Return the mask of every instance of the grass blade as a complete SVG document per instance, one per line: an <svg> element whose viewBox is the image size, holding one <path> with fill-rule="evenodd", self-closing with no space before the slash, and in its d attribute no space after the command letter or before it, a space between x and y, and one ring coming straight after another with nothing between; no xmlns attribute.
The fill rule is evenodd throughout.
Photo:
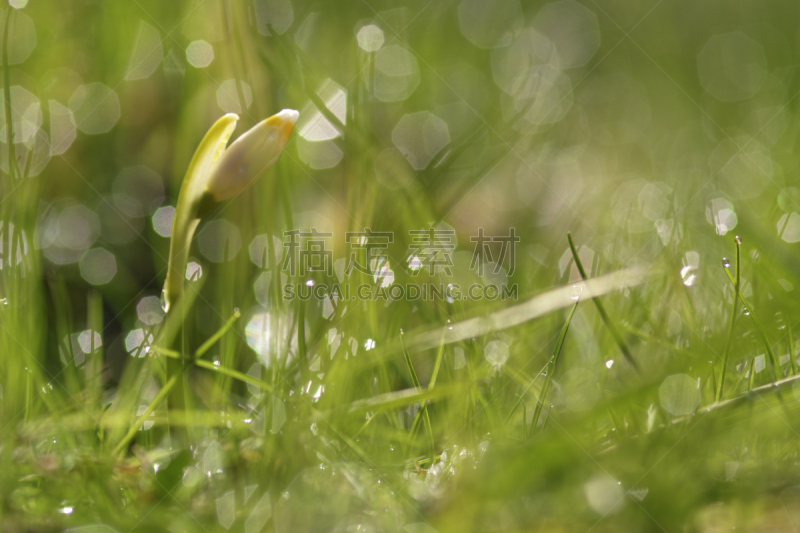
<svg viewBox="0 0 800 533"><path fill-rule="evenodd" d="M442 343L449 344L507 329L521 324L574 304L574 296L577 291L582 299L593 298L618 290L623 286L632 286L644 283L653 276L647 267L637 266L599 277L561 287L533 297L522 303L484 315L427 331L406 334L405 345L408 350L421 351L438 347ZM392 348L387 348L389 352L394 352Z"/></svg>
<svg viewBox="0 0 800 533"><path fill-rule="evenodd" d="M715 402L720 402L724 391L724 384L732 339L733 335L737 312L740 289L740 255L741 241L738 236L735 239L736 248L735 267L734 295L732 306L729 331L722 359L722 366L715 397Z"/></svg>
<svg viewBox="0 0 800 533"><path fill-rule="evenodd" d="M776 381L779 379L779 365L777 359L764 329L757 317L752 306L739 290L738 295L753 321L769 356L773 371L773 376ZM726 274L731 282L735 285L738 283L728 269L725 269Z"/></svg>
<svg viewBox="0 0 800 533"><path fill-rule="evenodd" d="M623 355L639 375L641 373L640 368L633 358L628 346L619 331L609 317L604 307L598 298L594 298L593 301L604 323L609 330ZM567 234L570 249L579 272L584 281L589 279L585 271L576 248L574 242L570 233Z"/></svg>
<svg viewBox="0 0 800 533"><path fill-rule="evenodd" d="M431 422L427 409L427 403L420 403L420 409L418 410L415 418L422 416L425 423L426 433L427 433L432 455L434 450L435 446ZM401 329L400 336L404 358L410 373L414 386L418 389L422 389L417 375L404 342L404 333ZM416 419L414 424L412 424L412 429L417 423Z"/></svg>
<svg viewBox="0 0 800 533"><path fill-rule="evenodd" d="M545 380L536 405L531 425L531 433L536 429L538 422L540 416L553 374L554 374L558 357L562 349L569 326L579 303L579 298L574 304L561 330L552 356L546 366ZM525 420L523 424L527 423Z"/></svg>

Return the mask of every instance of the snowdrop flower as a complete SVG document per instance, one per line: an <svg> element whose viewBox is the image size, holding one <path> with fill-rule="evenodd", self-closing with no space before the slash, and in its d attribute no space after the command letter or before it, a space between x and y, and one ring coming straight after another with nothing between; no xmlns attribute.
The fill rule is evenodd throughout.
<svg viewBox="0 0 800 533"><path fill-rule="evenodd" d="M203 138L190 163L182 184L173 221L169 257L169 265L163 292L163 301L165 312L183 293L184 273L192 238L201 218L208 214L219 202L234 197L242 191L275 162L283 150L290 136L299 114L296 110L285 109L280 112L260 122L236 139L230 146L226 146L239 118L235 113L226 114L214 123Z"/></svg>

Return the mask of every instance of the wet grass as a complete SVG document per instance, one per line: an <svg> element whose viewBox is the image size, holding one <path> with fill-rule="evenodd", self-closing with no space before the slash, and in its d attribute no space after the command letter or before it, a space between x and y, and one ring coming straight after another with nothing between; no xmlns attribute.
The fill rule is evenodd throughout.
<svg viewBox="0 0 800 533"><path fill-rule="evenodd" d="M477 49L460 34L459 3L341 7L294 2L291 29L258 23L249 3L205 1L197 4L138 2L93 9L78 2L63 14L67 23L95 28L89 37L58 25L53 5L34 3L2 20L6 29L24 14L37 23L37 50L25 63L8 65L8 29L4 31L4 148L4 160L0 222L0 528L4 531L276 531L640 531L793 530L800 521L798 453L800 390L797 359L799 252L793 237L800 200L795 180L797 118L790 88L795 57L751 27L768 60L770 80L748 100L714 101L697 80L697 55L711 36L748 27L748 5L726 6L733 21L720 30L715 9L698 9L688 29L656 9L629 43L611 24L630 10L588 4L603 39L591 62L565 71L570 89L539 101L502 91L503 52ZM245 129L282 108L300 109L300 122L280 160L242 194L213 208L198 229L188 259L200 266L185 283L185 297L167 314L137 308L161 292L170 242L153 228L152 212L128 216L114 190L119 170L144 163L164 179L163 205L174 205L189 160L207 128L221 115L216 93L229 78L237 101L253 99L239 114ZM75 89L66 82L44 87L45 73L66 65L85 83L101 79L119 95L122 119L107 134L83 135L34 177L30 143L19 141L12 86L67 105ZM89 246L113 252L117 271L110 283L91 285L79 261L54 262L52 219L77 203L98 214L98 235ZM392 102L386 96L386 58L357 47L353 26L381 26L386 47L401 47L417 88ZM301 274L284 271L286 230L313 228L333 235L327 242L335 268ZM501 281L517 287L516 299L382 298L381 285L488 285ZM141 18L160 35L163 58L148 79L125 80L125 65ZM453 231L451 273L416 264L413 232L433 228ZM502 237L513 227L520 238L513 265L497 245L483 275L470 268L478 228ZM433 119L405 146L399 122L427 110L447 127L447 145L429 155L424 149L442 127ZM286 288L337 284L354 294L363 284L371 296L352 301L330 297L286 300ZM216 54L209 68L194 68L183 60L188 42L207 37ZM304 117L316 117L339 134L321 144L310 141ZM47 30L66 32L85 67L56 51ZM369 230L394 235L383 247L365 247L344 234ZM792 6L762 14L777 33L790 34ZM525 119L547 103L555 109L570 104L556 122ZM108 231L108 207L134 235L127 241ZM346 95L344 112L324 97L332 81ZM441 35L423 33L416 12L439 24ZM203 231L228 231L222 220L236 229L216 241ZM528 26L541 6L521 6ZM685 44L672 41L677 25L688 33ZM342 274L351 258L368 268ZM770 111L752 130L748 116ZM56 120L43 111L41 134ZM64 217L65 235L81 232ZM124 59L100 52L125 48ZM736 138L735 152L721 150Z"/></svg>

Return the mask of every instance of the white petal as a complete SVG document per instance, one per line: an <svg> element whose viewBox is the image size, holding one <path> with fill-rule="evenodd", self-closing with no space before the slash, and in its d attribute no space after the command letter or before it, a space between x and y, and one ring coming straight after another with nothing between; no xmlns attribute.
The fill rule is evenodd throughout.
<svg viewBox="0 0 800 533"><path fill-rule="evenodd" d="M296 110L285 109L277 114L259 123L236 139L225 151L213 170L207 186L208 190L218 202L228 199L238 194L254 181L277 160L286 144L299 115Z"/></svg>

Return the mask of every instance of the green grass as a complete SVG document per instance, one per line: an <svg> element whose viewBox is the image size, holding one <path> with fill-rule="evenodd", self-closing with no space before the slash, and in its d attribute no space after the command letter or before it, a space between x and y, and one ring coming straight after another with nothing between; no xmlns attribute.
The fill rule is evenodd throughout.
<svg viewBox="0 0 800 533"><path fill-rule="evenodd" d="M797 364L800 214L797 145L796 5L784 1L759 7L749 2L590 2L565 4L490 2L170 1L108 2L33 0L21 10L3 10L3 111L0 165L0 531L277 531L715 531L724 529L793 531L800 522L800 377ZM175 205L186 167L205 132L230 106L217 93L227 87L228 101L248 101L233 138L284 107L301 110L300 122L280 159L243 193L220 204L203 219L188 255L203 271L185 283L185 295L166 316L150 308L164 285L170 243L152 222L156 208ZM283 272L285 230L331 231L332 260L373 259L347 232L393 232L379 255L394 275L392 284L488 284L501 278L518 287L517 300L285 300L286 285L380 286L382 272L292 274ZM502 237L513 227L519 237L513 271L506 256L503 274L477 274L470 264L478 228ZM451 274L410 267L415 230L454 229ZM586 23L584 35L537 23L564 6ZM382 28L386 55L358 48L357 31L369 23ZM109 280L98 280L85 249L113 253L116 271ZM204 68L190 65L185 49L199 39L211 44L215 58ZM306 121L317 110L337 136L321 143L309 140ZM79 127L75 141L54 132L64 123L58 105L71 109ZM114 95L81 103L87 83L102 82ZM475 45L493 31L502 44L492 51ZM416 133L398 128L407 118L428 120ZM344 111L329 99L336 87L344 93ZM39 100L41 117L27 107L27 92ZM46 167L36 146L53 144ZM213 231L236 233L215 242ZM136 166L134 181L119 177Z"/></svg>

